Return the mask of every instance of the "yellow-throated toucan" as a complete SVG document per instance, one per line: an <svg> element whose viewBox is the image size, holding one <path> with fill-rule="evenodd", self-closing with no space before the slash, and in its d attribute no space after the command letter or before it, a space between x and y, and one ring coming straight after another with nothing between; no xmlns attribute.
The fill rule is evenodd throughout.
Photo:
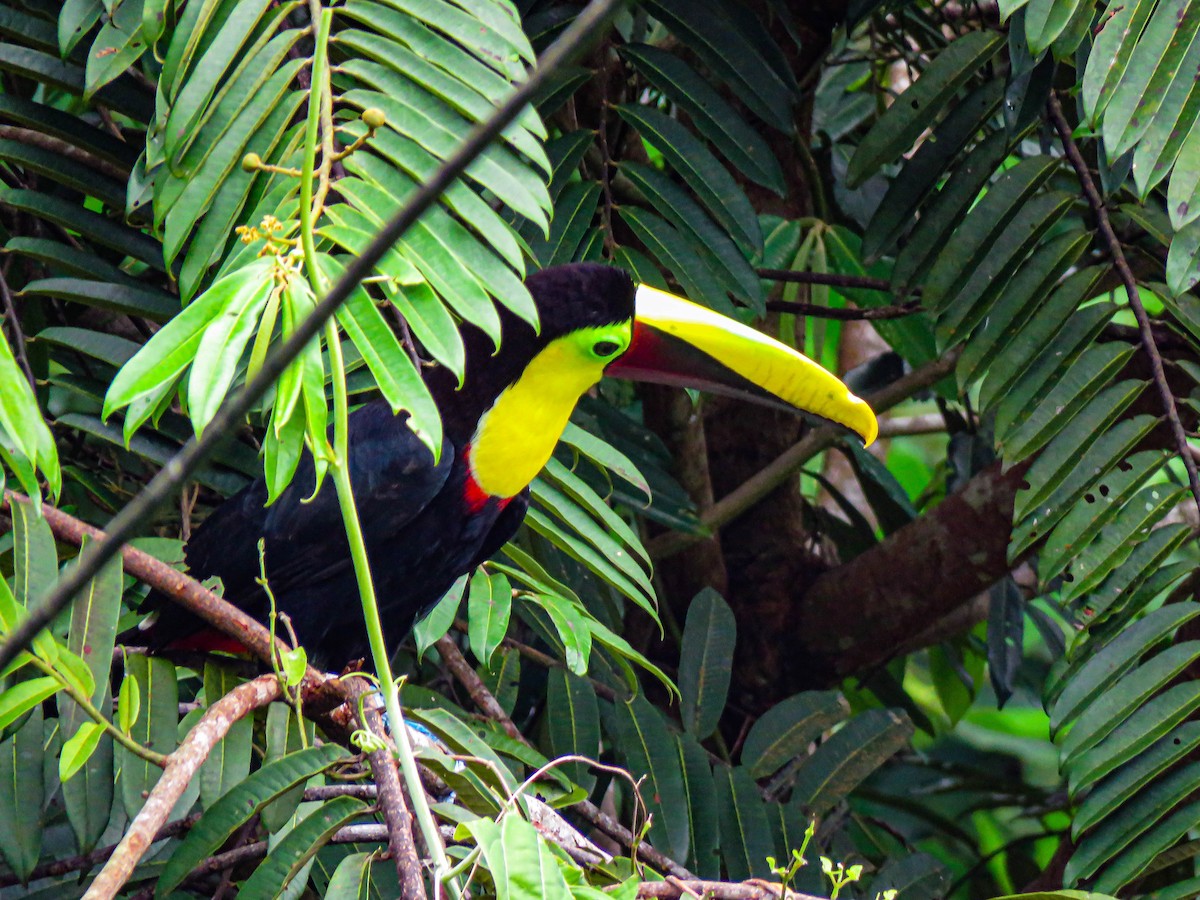
<svg viewBox="0 0 1200 900"><path fill-rule="evenodd" d="M424 377L443 419L444 441L439 461L382 399L366 404L350 417L350 465L354 490L387 639L397 642L458 578L486 560L514 535L528 508L528 485L548 460L579 398L606 374L726 393L802 411L848 427L870 444L878 431L874 413L833 375L787 346L708 309L650 287L635 285L623 271L599 264L573 264L540 270L526 280L540 317L540 331L505 313L499 349L479 328L463 326L467 370L461 386L448 370L431 366ZM191 574L200 579L220 575L226 598L265 622L269 605L260 585L259 539L264 540L263 563L278 609L286 612L310 657L335 668L366 653L367 643L353 570L333 485L326 482L312 500L313 465L306 455L291 486L269 507L264 481L258 480L220 506L192 535L185 550ZM229 648L177 605L164 604L146 636L154 647Z"/></svg>

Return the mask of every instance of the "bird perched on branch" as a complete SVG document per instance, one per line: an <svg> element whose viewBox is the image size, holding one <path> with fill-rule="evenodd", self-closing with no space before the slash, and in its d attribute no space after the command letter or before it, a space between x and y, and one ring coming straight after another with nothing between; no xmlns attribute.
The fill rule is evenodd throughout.
<svg viewBox="0 0 1200 900"><path fill-rule="evenodd" d="M362 406L349 417L351 478L386 636L393 646L459 577L489 558L515 534L528 507L528 486L549 458L579 398L606 375L714 391L800 411L848 427L869 444L878 432L874 413L834 376L792 349L744 325L678 297L634 282L623 271L603 265L582 263L548 268L529 276L526 282L539 314L540 331L504 311L500 347L475 326L463 325L467 369L461 386L447 369L432 367L424 377L443 421L444 437L439 460L382 399ZM259 479L225 502L193 532L185 551L194 578L221 577L225 598L265 622L270 604L259 582L260 554L278 609L286 613L311 658L336 667L365 654L367 642L352 563L334 487L326 482L310 501L315 482L312 459L306 454L291 485L268 507L265 482ZM151 596L160 613L142 638L158 648L229 649L229 641L180 607Z"/></svg>

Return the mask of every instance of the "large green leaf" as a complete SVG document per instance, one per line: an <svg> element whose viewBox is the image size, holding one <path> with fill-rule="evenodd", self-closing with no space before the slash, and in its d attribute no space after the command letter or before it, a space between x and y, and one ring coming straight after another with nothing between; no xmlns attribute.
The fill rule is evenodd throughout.
<svg viewBox="0 0 1200 900"><path fill-rule="evenodd" d="M736 624L732 611L721 596L713 589L705 589L695 596L689 606L680 651L679 685L681 696L681 717L688 732L701 740L714 732L725 706L732 671L734 650L736 642Z"/></svg>

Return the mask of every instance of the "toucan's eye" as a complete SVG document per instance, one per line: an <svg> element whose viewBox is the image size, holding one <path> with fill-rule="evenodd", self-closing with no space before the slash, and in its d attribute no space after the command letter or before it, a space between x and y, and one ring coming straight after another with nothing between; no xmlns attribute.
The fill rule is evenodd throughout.
<svg viewBox="0 0 1200 900"><path fill-rule="evenodd" d="M620 349L620 345L613 341L607 340L601 340L594 344L592 350L597 357L606 358L615 354Z"/></svg>

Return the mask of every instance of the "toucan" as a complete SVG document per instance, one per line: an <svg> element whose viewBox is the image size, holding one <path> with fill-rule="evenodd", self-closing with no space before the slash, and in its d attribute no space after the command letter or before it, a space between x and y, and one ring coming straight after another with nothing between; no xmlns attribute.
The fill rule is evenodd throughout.
<svg viewBox="0 0 1200 900"><path fill-rule="evenodd" d="M504 312L499 347L480 329L464 324L465 373L461 382L445 367L429 366L423 375L443 421L443 442L439 459L381 399L354 410L349 419L349 467L387 641L393 647L460 577L490 558L516 533L528 507L528 486L549 459L580 397L607 375L719 392L799 411L845 426L870 444L878 432L872 409L834 376L798 352L752 328L679 297L634 281L622 270L602 264L577 263L542 269L525 281L538 311L539 328ZM221 504L192 534L184 549L190 573L198 579L220 576L225 598L265 623L270 603L260 583L260 559L278 610L285 612L310 659L333 668L366 655L367 643L353 568L333 486L327 480L316 494L313 462L306 454L291 485L270 505L262 478ZM158 614L144 636L153 648L234 649L181 607L151 596Z"/></svg>

